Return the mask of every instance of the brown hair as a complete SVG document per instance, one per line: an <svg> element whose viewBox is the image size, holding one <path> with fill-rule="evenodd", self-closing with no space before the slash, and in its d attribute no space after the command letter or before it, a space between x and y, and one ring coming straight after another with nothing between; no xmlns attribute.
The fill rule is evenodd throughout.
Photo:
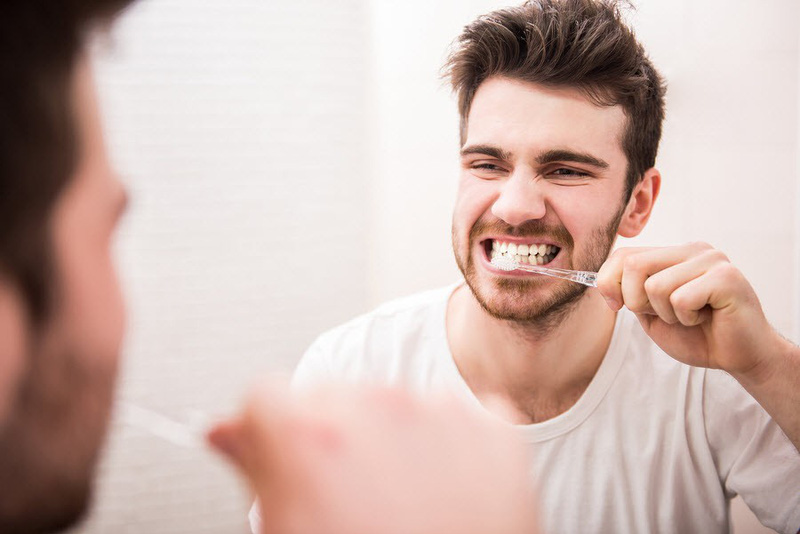
<svg viewBox="0 0 800 534"><path fill-rule="evenodd" d="M597 105L608 106L621 105L628 119L621 144L628 160L626 198L646 170L654 166L663 123L665 85L632 31L622 20L618 3L612 0L530 0L521 6L498 10L481 17L466 27L455 43L445 67L445 73L457 95L461 124L461 143L466 142L467 120L473 98L480 84L491 76L501 76L551 86L566 86L579 88Z"/></svg>
<svg viewBox="0 0 800 534"><path fill-rule="evenodd" d="M87 33L96 24L107 22L132 0L4 0L0 5L0 276L18 285L34 324L42 321L48 310L52 279L51 247L48 233L49 217L56 200L74 172L78 151L72 105L71 83L74 69Z"/></svg>

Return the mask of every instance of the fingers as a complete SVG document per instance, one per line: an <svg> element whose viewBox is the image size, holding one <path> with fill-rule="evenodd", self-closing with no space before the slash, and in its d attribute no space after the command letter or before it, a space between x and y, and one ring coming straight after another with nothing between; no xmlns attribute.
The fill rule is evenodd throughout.
<svg viewBox="0 0 800 534"><path fill-rule="evenodd" d="M736 301L736 297L746 294L741 290L750 288L740 271L730 264L717 264L698 277L676 289L671 296L672 305L680 322L685 325L692 326L702 323L709 317L712 309L721 311L733 306Z"/></svg>
<svg viewBox="0 0 800 534"><path fill-rule="evenodd" d="M211 447L234 463L239 465L239 459L243 453L240 449L242 445L243 438L241 434L243 433L242 422L239 417L218 423L209 431L206 437Z"/></svg>
<svg viewBox="0 0 800 534"><path fill-rule="evenodd" d="M706 318L707 314L700 313L708 303L702 296L698 296L694 290L696 286L692 282L712 271L716 265L728 261L717 251L711 250L655 273L650 276L645 280L643 288L647 298L656 315L669 324L681 323L688 326L698 324L698 319ZM687 304L694 307L686 308ZM692 299L687 301L687 295Z"/></svg>
<svg viewBox="0 0 800 534"><path fill-rule="evenodd" d="M706 306L717 308L724 304L723 294L726 287L725 282L728 278L727 269L738 272L729 262L725 255L704 243L694 243L682 246L661 248L630 248L617 250L602 267L598 276L598 287L612 309L618 310L623 304L638 315L656 315L668 324L696 325L708 318L710 313ZM709 275L712 279L696 283L692 281ZM717 290L712 294L707 291L712 286Z"/></svg>
<svg viewBox="0 0 800 534"><path fill-rule="evenodd" d="M235 417L217 424L209 431L207 438L211 446L223 455L245 474L256 488L280 463L281 450L279 446L282 441L281 435L287 431L290 414L290 406L284 387L270 383L257 386L249 392L243 411Z"/></svg>
<svg viewBox="0 0 800 534"><path fill-rule="evenodd" d="M655 250L651 248L622 248L613 252L598 272L597 281L597 288L606 300L611 308L616 311L626 304L622 291L623 275L626 271L626 262L629 257ZM627 274L631 274L635 276L637 270L635 265L628 265ZM636 276L636 278L641 278L641 276Z"/></svg>

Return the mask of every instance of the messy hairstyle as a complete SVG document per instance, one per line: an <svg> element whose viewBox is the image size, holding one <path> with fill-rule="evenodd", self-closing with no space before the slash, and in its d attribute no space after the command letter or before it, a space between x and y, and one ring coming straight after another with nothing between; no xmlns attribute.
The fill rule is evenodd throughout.
<svg viewBox="0 0 800 534"><path fill-rule="evenodd" d="M34 323L42 322L49 309L53 277L52 253L48 231L50 215L56 200L74 172L78 157L77 139L71 86L76 64L88 33L95 25L108 23L131 0L3 0L0 4L0 276L18 287Z"/></svg>
<svg viewBox="0 0 800 534"><path fill-rule="evenodd" d="M630 28L623 22L618 2L611 0L530 0L521 6L498 10L482 16L467 26L455 42L444 71L457 97L461 123L461 145L466 141L469 111L478 87L490 77L498 76L555 87L573 87L579 89L598 106L620 105L628 118L621 145L628 161L626 180L627 199L646 170L654 166L663 123L665 85Z"/></svg>

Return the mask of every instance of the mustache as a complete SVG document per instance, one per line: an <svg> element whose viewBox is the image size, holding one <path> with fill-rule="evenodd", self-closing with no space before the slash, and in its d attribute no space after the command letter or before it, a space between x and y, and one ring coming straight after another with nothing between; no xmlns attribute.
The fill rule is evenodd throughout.
<svg viewBox="0 0 800 534"><path fill-rule="evenodd" d="M548 238L554 241L570 248L574 245L574 241L570 233L563 226L557 225L549 225L539 220L529 220L518 226L513 226L496 219L490 220L487 218L481 217L473 226L470 232L470 241L474 241L478 235L493 234L501 234L519 238L529 237L534 238Z"/></svg>

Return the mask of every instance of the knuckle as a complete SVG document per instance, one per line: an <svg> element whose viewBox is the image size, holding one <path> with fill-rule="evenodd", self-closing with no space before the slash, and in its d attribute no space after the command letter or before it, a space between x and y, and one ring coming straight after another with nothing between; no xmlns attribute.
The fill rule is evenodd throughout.
<svg viewBox="0 0 800 534"><path fill-rule="evenodd" d="M706 242L701 241L690 242L689 247L693 250L699 252L707 251L709 250L713 250L713 246Z"/></svg>
<svg viewBox="0 0 800 534"><path fill-rule="evenodd" d="M709 249L702 252L701 256L707 259L712 263L716 264L721 263L730 263L730 261L726 254L716 249Z"/></svg>
<svg viewBox="0 0 800 534"><path fill-rule="evenodd" d="M676 311L688 309L689 305L689 299L685 292L675 291L669 297L669 301L672 306Z"/></svg>
<svg viewBox="0 0 800 534"><path fill-rule="evenodd" d="M643 298L638 298L636 299L626 299L626 305L631 312L638 313L642 313L650 311L650 309L648 305L649 301Z"/></svg>
<svg viewBox="0 0 800 534"><path fill-rule="evenodd" d="M634 255L626 257L624 260L623 267L624 271L635 272L641 272L644 268L644 262L643 258L639 255Z"/></svg>
<svg viewBox="0 0 800 534"><path fill-rule="evenodd" d="M729 263L724 263L717 266L714 270L714 276L718 277L724 282L728 283L732 283L738 281L742 276L740 271L733 264Z"/></svg>
<svg viewBox="0 0 800 534"><path fill-rule="evenodd" d="M626 257L625 249L617 249L610 254L605 262L601 268L601 271L605 270L610 271L615 268L619 268L624 262L624 258Z"/></svg>
<svg viewBox="0 0 800 534"><path fill-rule="evenodd" d="M648 295L659 295L666 291L666 288L664 283L659 277L655 276L650 276L644 283L644 289Z"/></svg>

